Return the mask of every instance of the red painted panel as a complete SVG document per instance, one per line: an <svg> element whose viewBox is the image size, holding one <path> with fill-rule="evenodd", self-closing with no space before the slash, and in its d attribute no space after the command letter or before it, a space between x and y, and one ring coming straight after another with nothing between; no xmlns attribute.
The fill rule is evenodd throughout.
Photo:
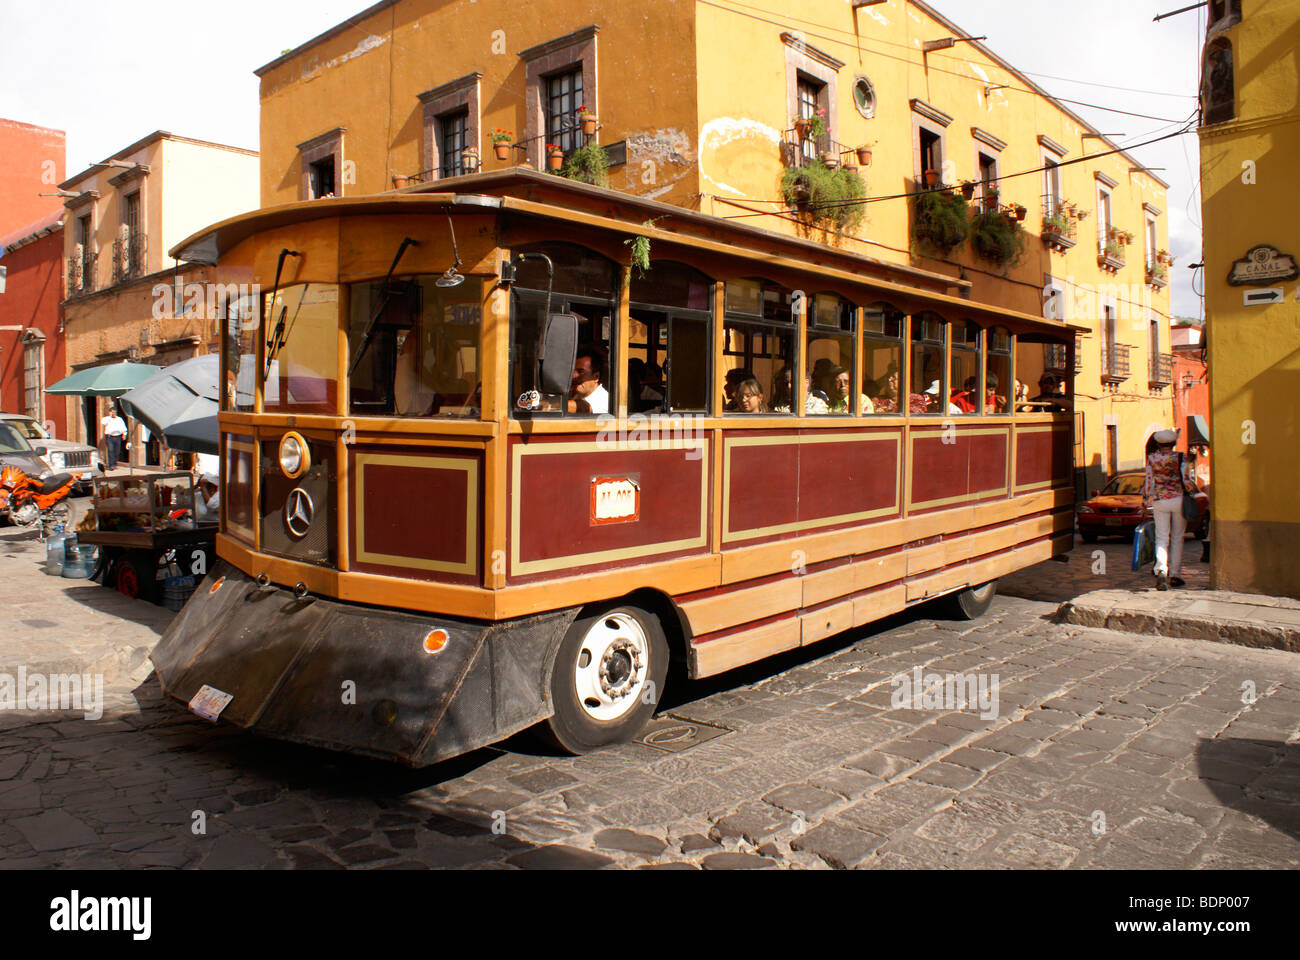
<svg viewBox="0 0 1300 960"><path fill-rule="evenodd" d="M844 440L826 443L806 443L800 448L799 493L799 520L805 521L840 515L860 513L891 507L897 502L899 445L892 439L864 439L860 440Z"/></svg>
<svg viewBox="0 0 1300 960"><path fill-rule="evenodd" d="M469 476L464 470L363 463L358 469L364 472L364 501L358 514L358 520L364 516L364 529L358 531L358 544L365 552L459 564L466 564L467 500L475 493L469 489Z"/></svg>
<svg viewBox="0 0 1300 960"><path fill-rule="evenodd" d="M709 453L689 460L690 450L596 450L577 452L527 454L521 458L520 489L510 491L519 504L519 560L530 562L699 538L702 522L707 526L708 504L701 499L702 478L707 476ZM593 524L591 518L591 486L593 478L629 478L639 483L641 495L639 519L632 523ZM636 561L647 562L656 557L652 554ZM528 444L536 450L537 441Z"/></svg>
<svg viewBox="0 0 1300 960"><path fill-rule="evenodd" d="M798 518L798 499L800 488L800 455L796 436L790 435L790 444L764 444L732 447L730 455L729 490L729 527L731 531L742 531L794 523ZM739 434L734 436L753 436L753 434Z"/></svg>
<svg viewBox="0 0 1300 960"><path fill-rule="evenodd" d="M970 454L970 491L975 492L993 490L1005 491L1008 471L1008 435L972 435Z"/></svg>
<svg viewBox="0 0 1300 960"><path fill-rule="evenodd" d="M960 433L948 438L951 442L945 443L942 435L913 436L912 483L912 502L916 504L966 495L969 491L969 468L971 456L971 437Z"/></svg>
<svg viewBox="0 0 1300 960"><path fill-rule="evenodd" d="M1053 436L1051 432L1040 430L1032 433L1018 432L1017 440L1016 486L1024 486L1049 481L1052 474Z"/></svg>

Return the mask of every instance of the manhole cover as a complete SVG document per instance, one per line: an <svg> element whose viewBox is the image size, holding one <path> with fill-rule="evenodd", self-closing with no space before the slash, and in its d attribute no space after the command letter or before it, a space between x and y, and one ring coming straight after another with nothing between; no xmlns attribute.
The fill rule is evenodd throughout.
<svg viewBox="0 0 1300 960"><path fill-rule="evenodd" d="M727 728L666 715L656 719L650 723L636 741L666 752L675 753L682 752L721 736L732 731Z"/></svg>

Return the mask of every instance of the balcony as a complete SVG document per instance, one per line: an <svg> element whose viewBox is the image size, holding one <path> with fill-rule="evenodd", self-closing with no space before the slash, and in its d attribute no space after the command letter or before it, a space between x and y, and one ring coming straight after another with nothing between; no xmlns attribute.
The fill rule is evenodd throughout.
<svg viewBox="0 0 1300 960"><path fill-rule="evenodd" d="M1160 290L1167 286L1169 281L1169 272L1168 268L1165 264L1158 262L1153 262L1146 265L1145 281L1148 285L1157 290Z"/></svg>
<svg viewBox="0 0 1300 960"><path fill-rule="evenodd" d="M780 147L783 166L790 168L801 168L809 166L818 159L830 165L858 166L856 149L847 146L831 139L829 134L811 135L801 138L795 129L785 130Z"/></svg>
<svg viewBox="0 0 1300 960"><path fill-rule="evenodd" d="M84 255L65 258L65 270L67 298L82 296L94 292L95 288L95 267L98 255L92 254Z"/></svg>
<svg viewBox="0 0 1300 960"><path fill-rule="evenodd" d="M1101 362L1101 379L1103 383L1118 384L1128 380L1131 374L1130 362L1131 346L1123 344L1109 344L1103 347Z"/></svg>
<svg viewBox="0 0 1300 960"><path fill-rule="evenodd" d="M141 234L134 234L127 238L120 238L113 243L113 284L118 283L144 275L146 258L146 237Z"/></svg>
<svg viewBox="0 0 1300 960"><path fill-rule="evenodd" d="M1158 353L1151 356L1149 375L1149 386L1154 387L1165 387L1172 384L1174 355Z"/></svg>

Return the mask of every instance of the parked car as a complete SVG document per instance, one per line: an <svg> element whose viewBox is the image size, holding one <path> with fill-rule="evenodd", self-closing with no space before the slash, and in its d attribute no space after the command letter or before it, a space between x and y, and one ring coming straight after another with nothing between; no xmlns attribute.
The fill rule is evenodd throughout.
<svg viewBox="0 0 1300 960"><path fill-rule="evenodd" d="M1142 470L1117 474L1101 491L1094 491L1091 498L1078 509L1078 525L1083 541L1092 543L1102 536L1119 536L1131 539L1137 526L1152 516L1144 509L1142 495L1146 475ZM1209 497L1204 493L1196 493L1196 499L1201 505L1201 514L1198 520L1187 526L1196 539L1204 539L1208 533L1209 517Z"/></svg>
<svg viewBox="0 0 1300 960"><path fill-rule="evenodd" d="M38 454L23 434L7 421L0 421L0 468L11 466L19 468L30 477L41 479L51 476L54 472L44 458ZM8 521L9 517L8 503L0 507L0 520Z"/></svg>
<svg viewBox="0 0 1300 960"><path fill-rule="evenodd" d="M59 440L52 437L42 425L30 416L0 412L0 423L6 423L15 428L35 449L46 448L45 460L53 471L70 473L78 480L75 489L76 495L89 495L92 490L92 477L105 475L105 462L95 447L80 442Z"/></svg>

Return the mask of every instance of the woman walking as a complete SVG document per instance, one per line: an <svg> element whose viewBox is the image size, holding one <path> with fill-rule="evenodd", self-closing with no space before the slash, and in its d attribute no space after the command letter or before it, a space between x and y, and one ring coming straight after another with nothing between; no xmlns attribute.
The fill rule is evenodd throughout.
<svg viewBox="0 0 1300 960"><path fill-rule="evenodd" d="M1182 510L1183 494L1196 494L1197 486L1184 456L1173 449L1178 435L1176 430L1163 430L1154 434L1156 449L1147 456L1145 482L1143 490L1144 507L1154 517L1156 552L1154 568L1158 590L1167 591L1170 585L1181 588L1186 582L1180 577L1186 522Z"/></svg>

